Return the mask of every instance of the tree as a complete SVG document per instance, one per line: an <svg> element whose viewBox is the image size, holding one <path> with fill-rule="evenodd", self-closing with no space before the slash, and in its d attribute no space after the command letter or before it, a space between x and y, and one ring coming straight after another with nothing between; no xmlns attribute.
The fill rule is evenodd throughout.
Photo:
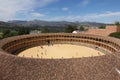
<svg viewBox="0 0 120 80"><path fill-rule="evenodd" d="M19 29L18 32L19 35L28 34L29 34L30 30L27 28L23 27Z"/></svg>
<svg viewBox="0 0 120 80"><path fill-rule="evenodd" d="M66 33L71 33L75 30L77 30L77 26L70 25L69 24L65 30Z"/></svg>
<svg viewBox="0 0 120 80"><path fill-rule="evenodd" d="M113 37L118 38L120 39L120 32L114 32L115 33L111 33L109 36Z"/></svg>
<svg viewBox="0 0 120 80"><path fill-rule="evenodd" d="M82 31L84 31L86 29L82 26L80 26L79 30Z"/></svg>
<svg viewBox="0 0 120 80"><path fill-rule="evenodd" d="M3 33L1 31L0 33L0 39L4 38L3 37Z"/></svg>
<svg viewBox="0 0 120 80"><path fill-rule="evenodd" d="M41 32L44 33L49 33L50 32L48 28L45 27L41 29Z"/></svg>
<svg viewBox="0 0 120 80"><path fill-rule="evenodd" d="M105 26L100 26L99 29L105 29L107 27Z"/></svg>
<svg viewBox="0 0 120 80"><path fill-rule="evenodd" d="M3 34L3 38L9 37L8 34L10 34L11 31L8 29L4 31Z"/></svg>
<svg viewBox="0 0 120 80"><path fill-rule="evenodd" d="M118 20L117 22L116 20L115 25L120 27L120 22Z"/></svg>
<svg viewBox="0 0 120 80"><path fill-rule="evenodd" d="M11 31L10 33L6 35L6 37L17 36L19 34L15 31Z"/></svg>
<svg viewBox="0 0 120 80"><path fill-rule="evenodd" d="M16 31L6 30L5 32L4 30L3 37L4 38L5 38L13 36L17 36L18 34L18 32Z"/></svg>
<svg viewBox="0 0 120 80"><path fill-rule="evenodd" d="M11 31L8 29L3 32L3 36L9 34Z"/></svg>

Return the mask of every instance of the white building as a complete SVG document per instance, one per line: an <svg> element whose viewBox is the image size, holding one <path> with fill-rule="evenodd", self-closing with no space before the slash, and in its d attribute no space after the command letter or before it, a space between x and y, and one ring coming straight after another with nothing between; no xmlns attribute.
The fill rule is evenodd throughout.
<svg viewBox="0 0 120 80"><path fill-rule="evenodd" d="M29 33L31 34L40 34L42 32L38 30L34 30Z"/></svg>
<svg viewBox="0 0 120 80"><path fill-rule="evenodd" d="M80 33L80 31L76 30L71 33L75 34Z"/></svg>

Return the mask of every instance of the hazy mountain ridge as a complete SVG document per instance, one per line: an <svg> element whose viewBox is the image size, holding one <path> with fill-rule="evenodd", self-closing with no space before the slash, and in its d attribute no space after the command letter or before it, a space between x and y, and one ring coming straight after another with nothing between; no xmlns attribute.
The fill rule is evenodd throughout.
<svg viewBox="0 0 120 80"><path fill-rule="evenodd" d="M47 21L37 20L34 20L30 21L8 21L8 23L17 24L18 25L29 26L33 25L34 27L34 25L39 26L57 26L55 27L59 26L57 27L69 25L74 25L76 24L72 22L62 21Z"/></svg>
<svg viewBox="0 0 120 80"><path fill-rule="evenodd" d="M17 24L19 24L17 25L24 24L28 21L15 20L11 21L6 22L8 23Z"/></svg>
<svg viewBox="0 0 120 80"><path fill-rule="evenodd" d="M109 24L102 23L92 22L79 22L79 25L81 25L93 27L105 26Z"/></svg>
<svg viewBox="0 0 120 80"><path fill-rule="evenodd" d="M94 22L75 22L61 21L50 21L36 20L28 21L16 20L12 20L14 21L2 22L3 23L9 25L15 25L22 26L20 25L25 26L30 26L34 27L35 26L40 26L38 27L44 26L42 27L46 26L53 27L51 26L56 27L54 26L59 27L66 27L68 25L77 25L81 26L81 25L85 26L94 27L98 27L107 25L108 24ZM1 24L0 23L0 25L1 25ZM2 23L2 25L3 25L3 24Z"/></svg>

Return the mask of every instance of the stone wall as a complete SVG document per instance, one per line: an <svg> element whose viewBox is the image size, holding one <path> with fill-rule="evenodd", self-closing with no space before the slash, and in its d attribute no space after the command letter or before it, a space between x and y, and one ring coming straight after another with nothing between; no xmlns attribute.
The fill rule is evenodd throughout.
<svg viewBox="0 0 120 80"><path fill-rule="evenodd" d="M91 34L99 35L103 36L107 36L111 33L116 32L120 32L120 27L114 26L106 26L106 29L87 29L89 30L84 33Z"/></svg>

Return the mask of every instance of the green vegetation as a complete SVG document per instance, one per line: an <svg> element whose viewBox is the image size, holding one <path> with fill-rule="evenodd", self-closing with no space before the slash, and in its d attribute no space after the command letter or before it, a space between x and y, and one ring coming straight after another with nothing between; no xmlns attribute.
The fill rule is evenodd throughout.
<svg viewBox="0 0 120 80"><path fill-rule="evenodd" d="M50 32L48 28L45 27L41 29L41 32L44 33L49 33Z"/></svg>
<svg viewBox="0 0 120 80"><path fill-rule="evenodd" d="M3 37L3 33L1 31L0 33L0 39L4 38Z"/></svg>
<svg viewBox="0 0 120 80"><path fill-rule="evenodd" d="M65 30L66 33L71 33L75 30L77 30L77 26L70 25L69 24Z"/></svg>
<svg viewBox="0 0 120 80"><path fill-rule="evenodd" d="M118 38L120 39L120 32L115 32L113 33L112 33L108 36ZM116 21L115 24L116 26L120 27L120 22L118 21Z"/></svg>
<svg viewBox="0 0 120 80"><path fill-rule="evenodd" d="M120 22L118 20L117 22L116 20L115 25L120 27Z"/></svg>
<svg viewBox="0 0 120 80"><path fill-rule="evenodd" d="M105 29L107 27L105 26L100 26L99 29Z"/></svg>
<svg viewBox="0 0 120 80"><path fill-rule="evenodd" d="M18 30L18 35L30 34L28 33L30 33L30 29L26 27L23 27Z"/></svg>
<svg viewBox="0 0 120 80"><path fill-rule="evenodd" d="M85 31L85 28L82 26L80 26L79 30L81 31Z"/></svg>
<svg viewBox="0 0 120 80"><path fill-rule="evenodd" d="M25 34L29 34L29 33L32 28L26 27L22 27L24 26L18 27L19 26L15 27L16 26L12 27L6 27L8 26L4 27L0 27L0 39L1 39L13 36L21 35Z"/></svg>
<svg viewBox="0 0 120 80"><path fill-rule="evenodd" d="M19 25L7 26L9 25L4 26L0 25L0 39L1 39L13 36L21 35L28 34L32 31L37 30L41 31L43 33L55 33L64 32L67 26L66 27L62 27L50 26L41 26L43 27L39 26L31 26L33 27L29 26L25 26ZM74 28L73 29L74 31Z"/></svg>
<svg viewBox="0 0 120 80"><path fill-rule="evenodd" d="M19 32L15 31L6 30L3 34L3 38L11 37L12 36L17 36L19 34L17 33Z"/></svg>
<svg viewBox="0 0 120 80"><path fill-rule="evenodd" d="M120 39L120 32L115 32L113 33L112 33L108 36L118 38Z"/></svg>

